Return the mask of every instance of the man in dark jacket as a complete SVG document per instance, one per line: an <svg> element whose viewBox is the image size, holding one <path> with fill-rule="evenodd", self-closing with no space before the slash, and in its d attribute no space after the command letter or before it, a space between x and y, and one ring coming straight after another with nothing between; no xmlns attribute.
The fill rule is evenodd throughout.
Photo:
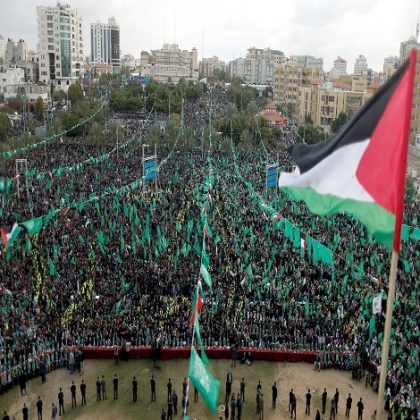
<svg viewBox="0 0 420 420"><path fill-rule="evenodd" d="M37 406L38 420L42 420L42 413L43 403L40 396L39 395L38 400L36 404Z"/></svg>
<svg viewBox="0 0 420 420"><path fill-rule="evenodd" d="M173 406L174 414L177 415L177 411L178 397L174 389L172 396L172 402Z"/></svg>
<svg viewBox="0 0 420 420"><path fill-rule="evenodd" d="M272 387L272 408L275 409L276 407L277 391L276 382L274 382L274 385Z"/></svg>
<svg viewBox="0 0 420 420"><path fill-rule="evenodd" d="M133 377L132 386L133 398L133 402L137 402L137 395L138 383L135 376Z"/></svg>
<svg viewBox="0 0 420 420"><path fill-rule="evenodd" d="M59 415L64 414L64 395L62 391L62 389L61 387L58 394L59 408Z"/></svg>
<svg viewBox="0 0 420 420"><path fill-rule="evenodd" d="M80 388L82 400L82 405L86 405L86 383L85 385L83 378L81 383Z"/></svg>

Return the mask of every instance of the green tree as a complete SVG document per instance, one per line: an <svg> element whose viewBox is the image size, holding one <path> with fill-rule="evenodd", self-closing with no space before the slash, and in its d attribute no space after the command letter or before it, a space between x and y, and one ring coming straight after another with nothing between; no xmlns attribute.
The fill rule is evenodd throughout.
<svg viewBox="0 0 420 420"><path fill-rule="evenodd" d="M10 129L11 124L10 120L7 114L3 113L1 113L0 116L0 143L4 144L7 140L7 134L9 127Z"/></svg>
<svg viewBox="0 0 420 420"><path fill-rule="evenodd" d="M314 125L302 125L298 128L297 132L300 138L306 142L304 143L310 144L314 144L324 140L325 136L325 133L318 127L312 126Z"/></svg>
<svg viewBox="0 0 420 420"><path fill-rule="evenodd" d="M54 92L53 97L53 101L56 102L60 102L66 99L67 98L67 94L61 89L59 90Z"/></svg>
<svg viewBox="0 0 420 420"><path fill-rule="evenodd" d="M44 114L45 111L44 102L40 95L35 102L34 106L34 110L36 119L40 122L43 122Z"/></svg>
<svg viewBox="0 0 420 420"><path fill-rule="evenodd" d="M104 136L104 130L102 125L96 122L94 122L91 126L89 130L88 141L88 143L97 147L101 146L103 143L105 137Z"/></svg>
<svg viewBox="0 0 420 420"><path fill-rule="evenodd" d="M71 102L72 106L78 102L83 100L83 92L80 85L78 83L74 83L69 86L68 93L68 97Z"/></svg>
<svg viewBox="0 0 420 420"><path fill-rule="evenodd" d="M336 119L332 122L331 127L332 132L334 133L338 132L341 127L348 121L348 116L346 113L342 112L340 112L340 113Z"/></svg>

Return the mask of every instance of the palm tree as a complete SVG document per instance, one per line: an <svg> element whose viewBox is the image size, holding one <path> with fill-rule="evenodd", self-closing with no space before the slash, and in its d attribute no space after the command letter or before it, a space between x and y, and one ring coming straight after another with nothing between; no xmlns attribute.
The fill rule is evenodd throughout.
<svg viewBox="0 0 420 420"><path fill-rule="evenodd" d="M245 129L246 130L243 130L240 137L240 141L238 146L240 150L248 150L252 148L253 144L252 145L253 136L249 130Z"/></svg>
<svg viewBox="0 0 420 420"><path fill-rule="evenodd" d="M259 110L257 105L255 101L251 101L246 108L245 112L247 119L249 125L251 129L251 131L254 135L257 130L257 124L256 124L258 116L258 112Z"/></svg>
<svg viewBox="0 0 420 420"><path fill-rule="evenodd" d="M226 116L225 118L230 127L231 135L232 138L232 127L234 122L237 115L237 109L235 104L231 103L230 102L226 108Z"/></svg>
<svg viewBox="0 0 420 420"><path fill-rule="evenodd" d="M91 126L89 130L88 141L88 143L97 147L101 146L103 144L104 138L103 126L96 122L94 122Z"/></svg>
<svg viewBox="0 0 420 420"><path fill-rule="evenodd" d="M146 140L146 143L153 146L158 143L158 141L160 137L160 127L156 124L154 124L149 128Z"/></svg>

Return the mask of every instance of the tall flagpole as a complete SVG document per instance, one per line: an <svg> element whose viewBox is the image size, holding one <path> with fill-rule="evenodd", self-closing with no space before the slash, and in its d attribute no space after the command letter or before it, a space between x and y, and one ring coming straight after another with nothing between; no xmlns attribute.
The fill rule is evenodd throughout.
<svg viewBox="0 0 420 420"><path fill-rule="evenodd" d="M386 316L383 339L382 356L381 363L380 378L378 392L377 413L376 418L377 420L381 419L384 401L385 383L386 383L390 340L391 330L392 324L393 308L395 293L396 275L399 253L393 250L392 253L388 288L387 303Z"/></svg>

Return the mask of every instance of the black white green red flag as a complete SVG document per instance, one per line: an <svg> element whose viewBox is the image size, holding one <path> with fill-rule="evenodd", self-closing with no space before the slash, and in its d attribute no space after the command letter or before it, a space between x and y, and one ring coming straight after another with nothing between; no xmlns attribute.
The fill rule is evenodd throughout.
<svg viewBox="0 0 420 420"><path fill-rule="evenodd" d="M380 243L399 252L404 201L404 194L409 138L417 51L413 50L410 58L394 75L360 110L338 133L326 141L310 146L299 144L293 145L289 150L297 166L293 173L282 173L279 178L279 187L296 200L304 200L311 212L320 215L326 215L341 212L351 213L361 222Z"/></svg>

